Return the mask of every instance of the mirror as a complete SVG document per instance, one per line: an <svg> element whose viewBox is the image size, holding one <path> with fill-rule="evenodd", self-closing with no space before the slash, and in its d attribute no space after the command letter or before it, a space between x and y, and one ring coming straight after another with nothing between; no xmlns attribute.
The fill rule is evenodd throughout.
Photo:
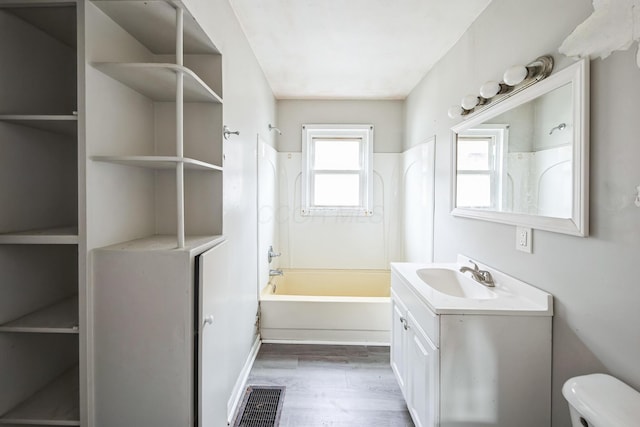
<svg viewBox="0 0 640 427"><path fill-rule="evenodd" d="M480 219L581 236L588 235L588 61L582 60L519 92L485 109L452 128L452 215Z"/></svg>

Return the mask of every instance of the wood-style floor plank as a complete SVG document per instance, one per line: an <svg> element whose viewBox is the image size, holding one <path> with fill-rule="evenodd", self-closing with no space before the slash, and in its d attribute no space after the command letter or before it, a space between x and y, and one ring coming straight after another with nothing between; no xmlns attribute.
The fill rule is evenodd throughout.
<svg viewBox="0 0 640 427"><path fill-rule="evenodd" d="M371 346L307 345L286 344L263 344L248 379L248 385L277 385L286 387L280 427L414 427L405 403L389 364L389 347Z"/></svg>

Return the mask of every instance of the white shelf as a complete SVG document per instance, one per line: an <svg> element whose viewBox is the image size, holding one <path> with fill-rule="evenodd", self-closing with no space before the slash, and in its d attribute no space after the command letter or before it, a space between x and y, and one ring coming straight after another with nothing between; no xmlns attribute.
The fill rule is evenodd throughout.
<svg viewBox="0 0 640 427"><path fill-rule="evenodd" d="M58 227L56 228L52 228L31 230L13 233L0 234L0 244L78 244L78 236L77 227Z"/></svg>
<svg viewBox="0 0 640 427"><path fill-rule="evenodd" d="M176 15L175 8L165 1L159 0L133 1L119 0L115 1L94 1L92 2L130 34L144 45L154 54L175 54L175 27ZM219 52L192 15L186 9L182 1L175 0L171 1L184 10L184 54L218 54Z"/></svg>
<svg viewBox="0 0 640 427"><path fill-rule="evenodd" d="M0 417L0 424L52 425L61 426L79 426L79 375L78 368L74 366L23 402Z"/></svg>
<svg viewBox="0 0 640 427"><path fill-rule="evenodd" d="M177 249L175 235L155 235L126 242L119 243L106 247L100 248L100 250L117 251L134 251L148 252L161 251L182 250L192 252L200 252L206 248L212 247L220 243L226 239L223 235L189 235L185 236L185 247L181 249Z"/></svg>
<svg viewBox="0 0 640 427"><path fill-rule="evenodd" d="M0 326L0 332L33 333L57 333L78 334L78 297L74 296L11 321Z"/></svg>
<svg viewBox="0 0 640 427"><path fill-rule="evenodd" d="M70 135L77 136L77 116L73 115L0 115L0 121L26 126L45 131Z"/></svg>
<svg viewBox="0 0 640 427"><path fill-rule="evenodd" d="M100 62L93 64L95 68L155 101L170 102L176 102L176 74L181 72L184 76L184 102L197 102L222 103L222 98L215 93L204 81L188 68L179 65L166 63L120 63Z"/></svg>
<svg viewBox="0 0 640 427"><path fill-rule="evenodd" d="M204 171L222 171L222 167L190 158L171 156L92 156L91 160L119 164L129 166L140 167L154 169L175 169L176 165L180 163L184 164L185 170Z"/></svg>

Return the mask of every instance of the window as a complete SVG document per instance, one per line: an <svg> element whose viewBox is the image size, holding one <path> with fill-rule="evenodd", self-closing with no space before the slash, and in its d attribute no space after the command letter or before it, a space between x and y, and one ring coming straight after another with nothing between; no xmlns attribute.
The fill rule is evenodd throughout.
<svg viewBox="0 0 640 427"><path fill-rule="evenodd" d="M508 125L482 125L477 128L468 130L458 136L457 144L456 191L456 207L490 208L499 210L503 209L506 195L504 191L506 172L506 165L504 161L504 155L508 141Z"/></svg>
<svg viewBox="0 0 640 427"><path fill-rule="evenodd" d="M304 125L302 147L303 154L302 177L302 215L372 215L372 185L373 125Z"/></svg>

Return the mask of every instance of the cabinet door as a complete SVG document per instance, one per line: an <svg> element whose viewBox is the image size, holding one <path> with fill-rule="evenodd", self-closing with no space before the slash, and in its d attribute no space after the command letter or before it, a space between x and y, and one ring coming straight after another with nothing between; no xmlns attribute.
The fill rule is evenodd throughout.
<svg viewBox="0 0 640 427"><path fill-rule="evenodd" d="M406 350L407 334L405 330L406 314L406 309L400 300L395 295L392 299L392 318L390 359L392 369L394 373L405 398L407 398L406 391L406 362L407 354Z"/></svg>
<svg viewBox="0 0 640 427"><path fill-rule="evenodd" d="M437 425L438 391L438 350L420 329L410 313L408 313L408 325L409 329L407 346L408 364L411 369L411 374L408 379L409 392L408 405L414 421L417 427L433 427Z"/></svg>
<svg viewBox="0 0 640 427"><path fill-rule="evenodd" d="M224 320L228 313L225 306L225 300L219 296L225 294L221 292L227 284L226 272L227 268L227 245L225 241L198 256L198 277L200 305L197 330L199 335L199 349L198 372L194 380L199 382L198 409L198 426L209 426L226 425L227 408L226 403L229 397L226 393L226 386L227 382L223 377L229 370L225 351L218 344L220 339L228 330L228 320Z"/></svg>

